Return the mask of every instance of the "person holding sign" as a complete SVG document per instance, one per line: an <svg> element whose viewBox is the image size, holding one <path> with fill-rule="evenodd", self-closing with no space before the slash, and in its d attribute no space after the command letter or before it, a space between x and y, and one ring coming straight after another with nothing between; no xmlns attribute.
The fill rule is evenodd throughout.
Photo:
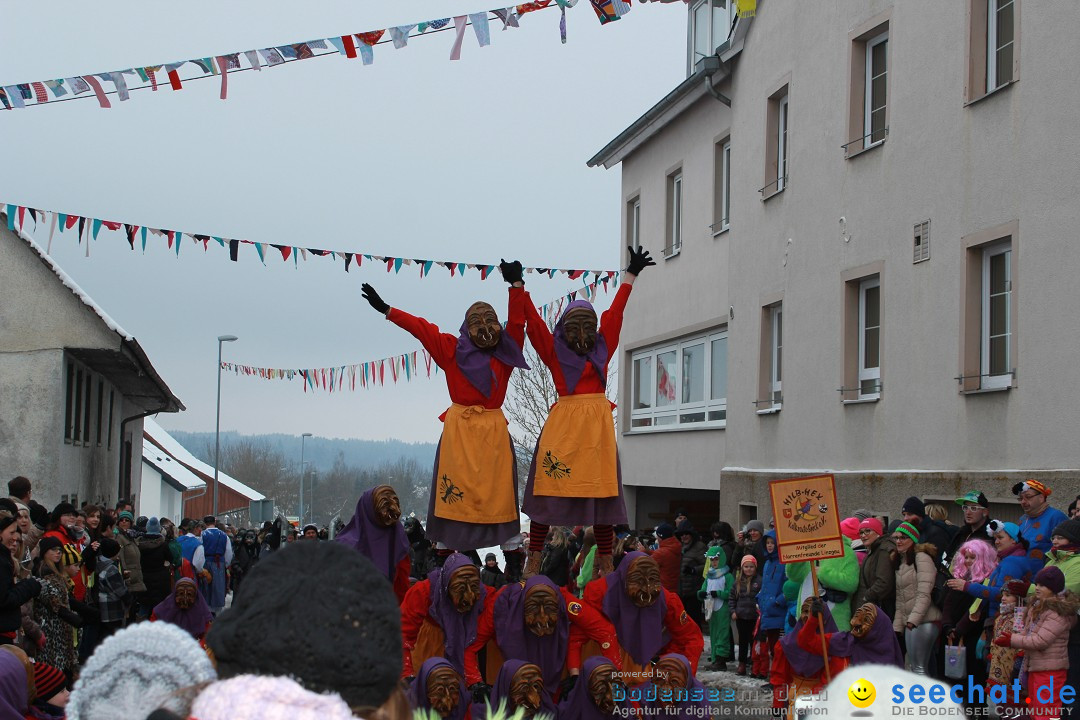
<svg viewBox="0 0 1080 720"><path fill-rule="evenodd" d="M809 652L800 646L799 639L803 629L812 616L824 619L817 626L823 629L825 639L838 631L828 607L820 598L810 597L803 602L799 618L793 631L787 634L776 643L773 662L770 671L770 683L773 688L773 710L784 710L798 697L817 694L848 665L848 658L829 655L827 665L822 656L824 650L820 648L823 637L820 633L815 639L819 649L815 652Z"/></svg>

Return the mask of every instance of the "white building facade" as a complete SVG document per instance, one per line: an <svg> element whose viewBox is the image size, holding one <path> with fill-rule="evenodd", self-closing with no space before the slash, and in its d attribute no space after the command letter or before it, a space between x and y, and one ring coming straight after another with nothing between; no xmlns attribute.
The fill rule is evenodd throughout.
<svg viewBox="0 0 1080 720"><path fill-rule="evenodd" d="M632 524L648 527L683 507L737 524L770 514L767 481L831 471L837 475L841 512L864 508L893 517L910 494L948 504L970 488L985 491L1002 519L1018 514L1010 486L1024 477L1037 477L1056 489L1050 502L1062 508L1080 492L1080 455L1072 419L1080 397L1080 371L1074 361L1077 296L1071 272L1080 268L1080 247L1073 238L1080 211L1074 188L1080 96L1063 90L1070 72L1063 60L1080 52L1080 6L1064 0L960 0L944 3L856 0L816 3L759 0L756 17L736 20L721 0L698 0L689 6L688 79L591 159L589 165L622 166L623 246L638 241L659 258L636 286L623 331L620 389L620 444Z"/></svg>

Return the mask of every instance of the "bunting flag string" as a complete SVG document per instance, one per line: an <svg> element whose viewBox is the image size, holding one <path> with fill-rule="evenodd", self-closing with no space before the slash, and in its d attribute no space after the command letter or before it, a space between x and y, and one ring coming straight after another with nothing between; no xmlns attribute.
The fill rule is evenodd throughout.
<svg viewBox="0 0 1080 720"><path fill-rule="evenodd" d="M156 92L163 86L157 74L164 72L172 91L180 91L188 81L219 78L221 100L227 100L229 75L244 71L257 71L297 61L329 56L339 56L348 59L360 58L363 66L374 63L374 46L392 44L395 49L405 48L411 38L447 32L455 33L449 59L459 60L467 29L470 25L478 45L483 48L491 43L490 21L499 20L502 30L520 27L520 21L526 14L551 8L560 10L560 37L566 43L565 9L575 6L579 0L538 0L515 6L503 7L447 18L397 25L382 29L356 33L351 32L330 37L250 50L236 51L174 62L74 75L70 77L24 82L0 86L0 103L4 109L11 110L95 97L102 108L110 108L112 104L108 96L113 94L121 102L128 101L131 92L146 89ZM603 25L630 11L631 0L588 0ZM106 90L102 82L112 83L113 90ZM181 67L185 72L185 77L180 76Z"/></svg>
<svg viewBox="0 0 1080 720"><path fill-rule="evenodd" d="M302 381L304 392L324 391L330 393L386 386L388 378L390 383L410 382L418 378L429 378L434 374L438 374L438 367L426 350L421 349L380 359L340 366L301 369L257 367L228 362L221 362L221 370L241 376L270 380ZM592 301L600 290L606 292L619 284L619 273L612 273L539 307L544 320L559 314L567 303L581 297Z"/></svg>
<svg viewBox="0 0 1080 720"><path fill-rule="evenodd" d="M115 232L122 232L133 252L136 246L135 239L139 237L142 253L146 252L148 235L165 240L167 247L179 257L182 245L197 247L208 253L212 241L221 249L227 249L231 261L238 262L241 246L252 246L260 261L265 266L269 248L278 251L284 263L292 259L297 269L301 260L306 263L309 255L343 263L345 271L349 272L353 263L360 268L364 262L385 265L387 273L399 274L403 267L418 266L420 278L426 278L435 266L448 270L450 277L463 276L470 270L478 272L482 281L497 274L498 263L484 264L375 255L369 253L301 247L221 237L212 235L148 227L126 222L111 221L9 204L0 203L0 214L6 214L8 228L23 230L26 223L33 221L35 229L38 223L53 222L61 235L78 224L77 240L80 244L86 240L86 253L89 258L91 236L95 242L103 228ZM572 280L609 277L617 272L613 270L595 270L543 267L528 267L523 269L528 274L547 275L550 279L562 274ZM49 248L54 237L50 232Z"/></svg>

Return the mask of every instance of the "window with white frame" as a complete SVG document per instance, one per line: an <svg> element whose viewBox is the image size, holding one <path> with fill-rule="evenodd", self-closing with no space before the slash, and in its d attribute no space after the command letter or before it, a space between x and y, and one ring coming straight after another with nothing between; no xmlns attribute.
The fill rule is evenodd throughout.
<svg viewBox="0 0 1080 720"><path fill-rule="evenodd" d="M859 289L859 362L858 367L859 399L872 399L880 397L881 388L880 381L880 280L877 276L861 281Z"/></svg>
<svg viewBox="0 0 1080 720"><path fill-rule="evenodd" d="M635 197L627 203L627 244L635 248L640 247L640 231L641 209L640 197Z"/></svg>
<svg viewBox="0 0 1080 720"><path fill-rule="evenodd" d="M690 17L691 26L690 31L691 42L688 72L692 74L697 63L704 58L715 54L717 48L727 40L737 15L736 0L697 0L691 8Z"/></svg>
<svg viewBox="0 0 1080 720"><path fill-rule="evenodd" d="M681 248L682 242L683 181L682 171L680 169L668 177L668 219L667 240L665 244L664 253L668 257L678 254Z"/></svg>
<svg viewBox="0 0 1080 720"><path fill-rule="evenodd" d="M632 373L631 388L632 397L630 426L632 431L645 431L726 426L727 364L727 331L723 330L694 336L651 348L635 351L631 358Z"/></svg>
<svg viewBox="0 0 1080 720"><path fill-rule="evenodd" d="M865 148L883 141L887 131L886 127L888 31L867 41L865 48L864 134L863 143Z"/></svg>
<svg viewBox="0 0 1080 720"><path fill-rule="evenodd" d="M714 206L714 216L715 220L711 227L714 235L730 228L730 195L731 163L731 147L730 138L716 144L714 155L714 185L715 189Z"/></svg>
<svg viewBox="0 0 1080 720"><path fill-rule="evenodd" d="M771 399L775 408L782 404L782 358L783 338L782 315L782 304L778 304L771 308L771 368L770 381Z"/></svg>
<svg viewBox="0 0 1080 720"><path fill-rule="evenodd" d="M1012 81L1015 33L1015 10L1016 0L987 0L987 43L986 91L989 92Z"/></svg>
<svg viewBox="0 0 1080 720"><path fill-rule="evenodd" d="M1013 380L1010 350L1012 326L1011 309L1011 243L993 245L983 251L982 286L981 378L981 388L998 388L1011 386Z"/></svg>
<svg viewBox="0 0 1080 720"><path fill-rule="evenodd" d="M777 192L781 191L786 187L788 163L788 120L789 108L788 97L786 93L778 102L778 125L777 148L777 167L776 188Z"/></svg>

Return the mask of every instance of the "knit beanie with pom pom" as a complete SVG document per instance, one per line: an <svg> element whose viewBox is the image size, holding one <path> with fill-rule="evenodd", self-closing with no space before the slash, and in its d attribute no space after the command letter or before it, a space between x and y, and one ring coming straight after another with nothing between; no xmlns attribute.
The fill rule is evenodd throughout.
<svg viewBox="0 0 1080 720"><path fill-rule="evenodd" d="M320 694L306 690L294 680L284 677L273 677L249 675L242 675L211 684L196 698L190 713L191 720L355 720L350 708L338 694Z"/></svg>

